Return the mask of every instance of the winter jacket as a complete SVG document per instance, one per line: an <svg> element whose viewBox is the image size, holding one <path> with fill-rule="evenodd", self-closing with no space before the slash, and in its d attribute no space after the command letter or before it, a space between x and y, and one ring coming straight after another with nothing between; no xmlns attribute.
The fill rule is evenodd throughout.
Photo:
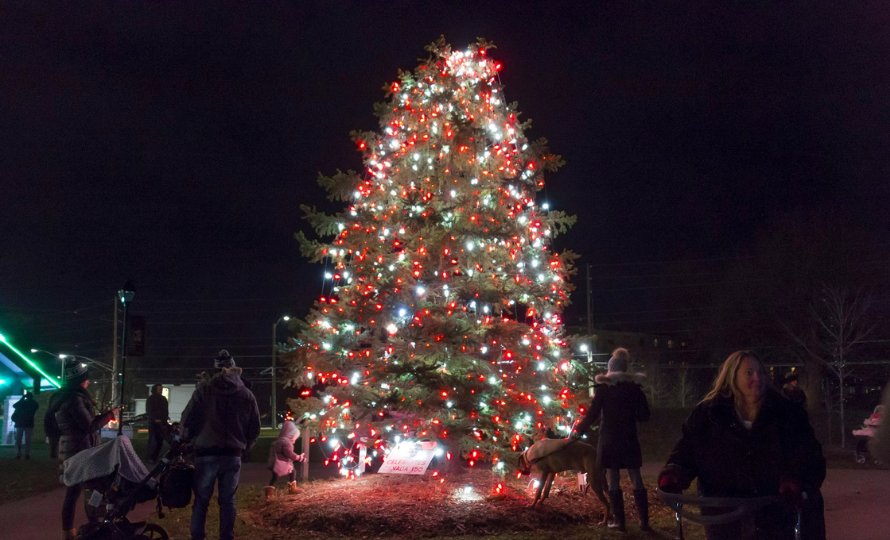
<svg viewBox="0 0 890 540"><path fill-rule="evenodd" d="M300 436L300 432L294 422L290 421L285 421L278 437L272 444L270 448L268 463L269 469L275 474L280 477L290 474L293 468L292 463L295 461L304 461L304 457L295 453L293 449L296 441Z"/></svg>
<svg viewBox="0 0 890 540"><path fill-rule="evenodd" d="M95 403L85 388L78 387L64 387L56 392L51 398L48 407L48 412L52 412L55 423L61 436L59 443L59 459L64 462L68 458L81 451L98 446L100 442L99 429L113 419L113 415L111 411L101 414L96 414Z"/></svg>
<svg viewBox="0 0 890 540"><path fill-rule="evenodd" d="M826 462L804 409L771 390L767 390L759 413L750 430L745 428L737 414L731 397L721 397L698 404L683 426L682 437L675 447L665 466L665 470L674 470L679 473L684 488L697 477L699 494L706 497L754 497L778 495L780 481L785 476L801 481L802 490L821 505L820 487L826 475ZM794 512L780 503L765 508L746 520L720 527L708 527L708 540L749 538L782 540L793 538ZM822 528L822 533L806 534L802 538L824 538L824 517L820 508L806 518L809 531ZM814 509L806 506L807 513Z"/></svg>
<svg viewBox="0 0 890 540"><path fill-rule="evenodd" d="M598 453L602 467L609 469L634 469L642 467L642 458L636 423L648 421L650 414L648 403L639 383L644 379L643 374L631 375L619 371L596 376L595 394L589 409L581 423L576 428L577 433L584 433L594 422L601 421L598 443Z"/></svg>
<svg viewBox="0 0 890 540"><path fill-rule="evenodd" d="M146 414L148 422L151 423L158 421L166 424L169 418L168 401L163 395L152 393L146 400Z"/></svg>
<svg viewBox="0 0 890 540"><path fill-rule="evenodd" d="M15 424L16 428L34 428L34 418L36 413L39 408L37 401L30 397L21 399L13 405L14 412L12 415L11 419Z"/></svg>
<svg viewBox="0 0 890 540"><path fill-rule="evenodd" d="M240 456L253 445L259 435L260 430L258 406L255 397L244 385L240 378L241 367L223 369L199 383L182 415L182 424L185 436L195 445L197 457L212 455Z"/></svg>

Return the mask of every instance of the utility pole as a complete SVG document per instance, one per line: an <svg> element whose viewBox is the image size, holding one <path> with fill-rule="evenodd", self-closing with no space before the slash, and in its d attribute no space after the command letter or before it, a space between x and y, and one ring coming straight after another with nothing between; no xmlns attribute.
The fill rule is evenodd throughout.
<svg viewBox="0 0 890 540"><path fill-rule="evenodd" d="M287 314L278 318L278 320L273 324L272 339L272 351L271 374L271 380L272 384L271 393L271 406L272 420L271 425L273 428L277 428L277 355L278 350L277 343L277 326L283 321L288 321L291 319Z"/></svg>
<svg viewBox="0 0 890 540"><path fill-rule="evenodd" d="M588 262L586 265L586 289L587 293L586 296L587 318L587 333L591 340L593 333L592 312L592 293L590 285L591 278L590 273L591 266Z"/></svg>
<svg viewBox="0 0 890 540"><path fill-rule="evenodd" d="M276 374L277 368L277 326L281 319L280 319L273 325L272 340L272 344L271 383L271 428L277 428L277 378Z"/></svg>
<svg viewBox="0 0 890 540"><path fill-rule="evenodd" d="M118 360L118 298L116 295L113 301L113 342L112 365L111 383L112 387L111 398L112 407L117 402L118 396L118 375L119 371Z"/></svg>
<svg viewBox="0 0 890 540"><path fill-rule="evenodd" d="M592 299L591 280L590 271L592 266L588 263L586 266L586 296L587 318L587 334L590 344L587 352L588 370L593 370L593 357L596 352L596 342L593 334L592 307ZM594 378L589 379L589 394L592 399L594 393Z"/></svg>

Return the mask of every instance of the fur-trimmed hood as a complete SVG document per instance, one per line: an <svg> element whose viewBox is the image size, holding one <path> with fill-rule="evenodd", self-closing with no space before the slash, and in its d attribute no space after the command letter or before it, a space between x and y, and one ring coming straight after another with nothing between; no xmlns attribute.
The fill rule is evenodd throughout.
<svg viewBox="0 0 890 540"><path fill-rule="evenodd" d="M201 372L198 388L199 387L208 385L225 394L230 394L235 392L241 387L245 386L241 380L242 368L237 366L229 368L222 368L218 371L214 373Z"/></svg>
<svg viewBox="0 0 890 540"><path fill-rule="evenodd" d="M646 376L644 373L639 373L631 374L624 372L606 372L608 373L596 375L595 379L595 383L598 384L615 385L622 382L633 382L641 385L645 382Z"/></svg>

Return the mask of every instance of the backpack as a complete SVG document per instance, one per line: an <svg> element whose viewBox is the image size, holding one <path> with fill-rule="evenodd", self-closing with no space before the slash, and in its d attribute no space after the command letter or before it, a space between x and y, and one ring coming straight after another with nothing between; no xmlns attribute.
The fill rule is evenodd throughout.
<svg viewBox="0 0 890 540"><path fill-rule="evenodd" d="M171 508L182 508L188 506L191 501L193 483L195 471L194 465L180 461L176 461L171 465L169 469L160 476L159 481L159 507L162 505Z"/></svg>

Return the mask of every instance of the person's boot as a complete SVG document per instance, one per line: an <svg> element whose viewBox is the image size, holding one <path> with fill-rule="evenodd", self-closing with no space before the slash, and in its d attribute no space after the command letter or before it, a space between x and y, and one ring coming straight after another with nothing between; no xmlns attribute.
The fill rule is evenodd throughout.
<svg viewBox="0 0 890 540"><path fill-rule="evenodd" d="M288 493L291 494L296 494L300 491L297 488L296 481L292 481L287 483L288 487Z"/></svg>
<svg viewBox="0 0 890 540"><path fill-rule="evenodd" d="M272 498L274 494L275 490L274 486L265 486L264 490L265 492L265 498L267 501L272 499Z"/></svg>
<svg viewBox="0 0 890 540"><path fill-rule="evenodd" d="M617 530L623 532L625 531L625 514L623 494L621 490L610 490L608 493L612 509L613 519L607 524L608 528Z"/></svg>
<svg viewBox="0 0 890 540"><path fill-rule="evenodd" d="M72 540L76 538L77 534L77 530L75 529L70 529L68 530L63 530L62 535L62 540Z"/></svg>
<svg viewBox="0 0 890 540"><path fill-rule="evenodd" d="M648 499L647 492L644 488L640 490L634 490L633 495L640 518L640 527L642 531L650 531L648 515Z"/></svg>
<svg viewBox="0 0 890 540"><path fill-rule="evenodd" d="M21 459L21 454L19 453L17 454L16 454L14 459Z"/></svg>

